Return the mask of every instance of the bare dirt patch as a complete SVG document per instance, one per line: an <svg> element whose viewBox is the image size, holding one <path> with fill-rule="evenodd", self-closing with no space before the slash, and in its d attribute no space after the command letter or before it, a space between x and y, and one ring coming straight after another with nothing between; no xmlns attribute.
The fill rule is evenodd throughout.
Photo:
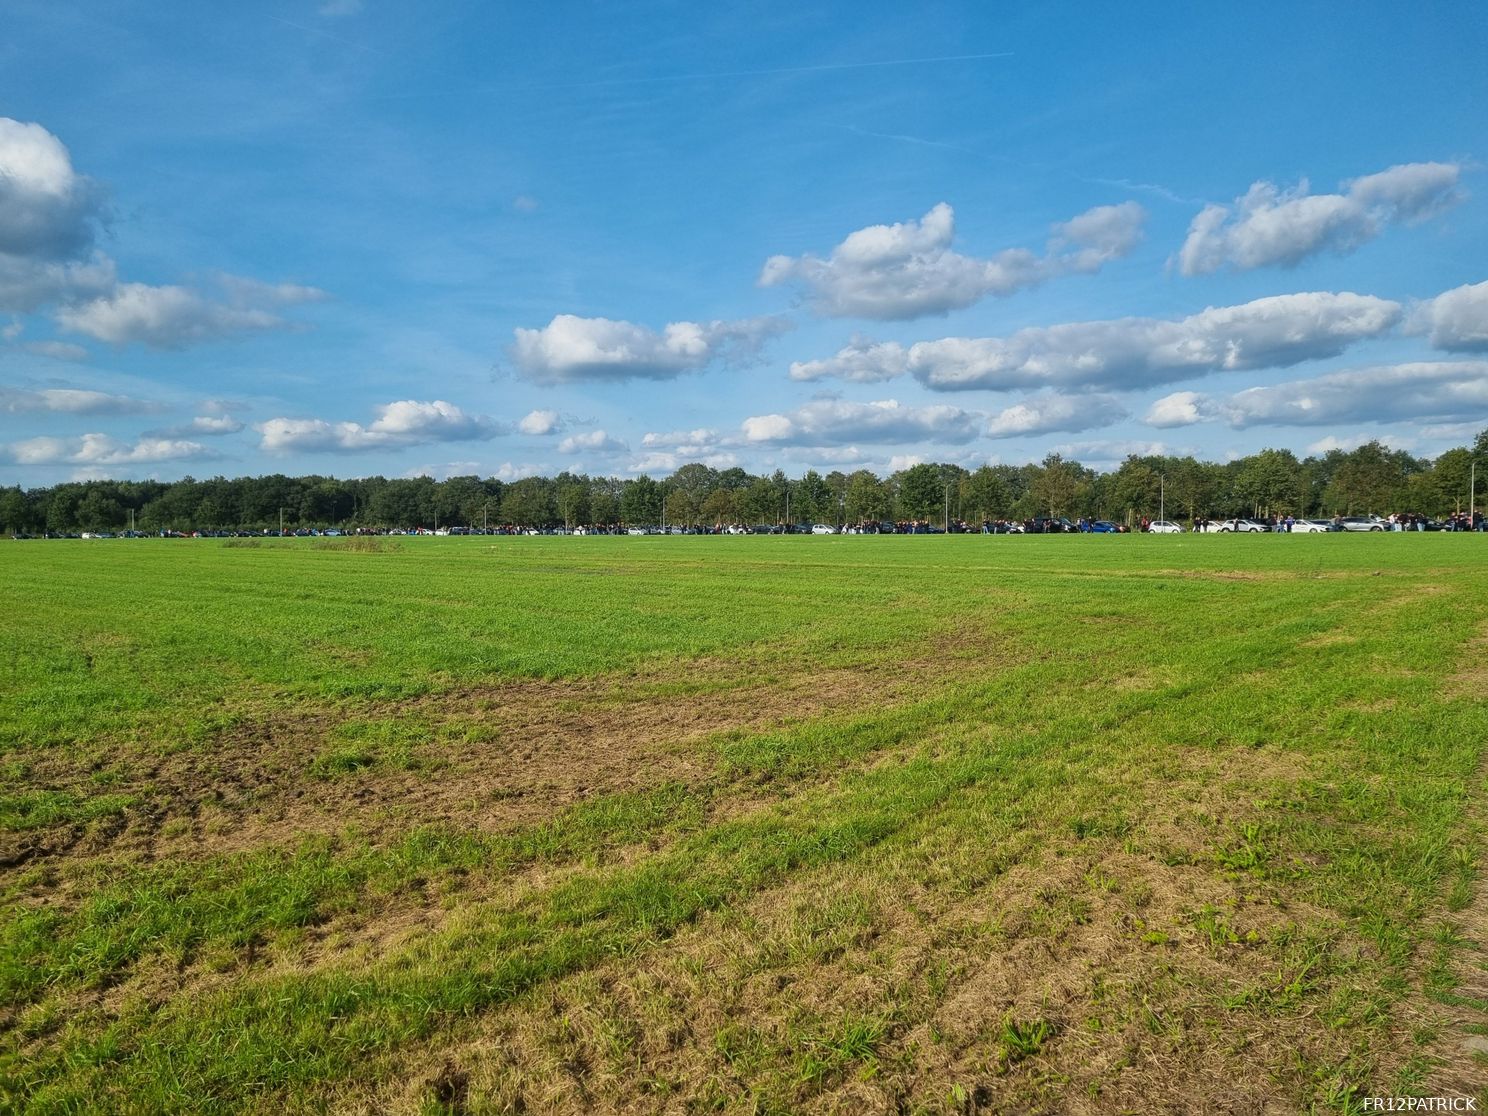
<svg viewBox="0 0 1488 1116"><path fill-rule="evenodd" d="M111 828L18 835L2 851L16 864L49 858L90 837L94 849L145 861L227 853L353 830L368 835L443 822L494 833L542 821L568 807L602 795L646 790L670 781L694 786L716 774L718 759L706 741L726 733L757 732L831 715L881 709L925 696L936 684L1011 663L1011 652L977 631L942 634L906 659L879 658L832 668L782 671L778 661L700 660L621 674L562 681L523 680L471 687L403 702L358 708L357 723L392 728L411 751L407 770L384 762L374 743L363 748L337 734L345 715L328 710L270 714L242 720L204 745L165 755L142 753L120 760L128 775L109 790L139 795L141 801ZM38 756L32 786L71 790L86 787L86 775L62 755ZM347 768L317 775L314 765L341 750Z"/></svg>

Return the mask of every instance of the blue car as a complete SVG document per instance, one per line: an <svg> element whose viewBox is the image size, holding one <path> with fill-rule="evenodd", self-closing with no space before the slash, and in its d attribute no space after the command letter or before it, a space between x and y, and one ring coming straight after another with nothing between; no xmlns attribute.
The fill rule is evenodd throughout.
<svg viewBox="0 0 1488 1116"><path fill-rule="evenodd" d="M1087 530L1090 533L1120 533L1119 528L1114 524L1108 521L1094 521L1089 523Z"/></svg>

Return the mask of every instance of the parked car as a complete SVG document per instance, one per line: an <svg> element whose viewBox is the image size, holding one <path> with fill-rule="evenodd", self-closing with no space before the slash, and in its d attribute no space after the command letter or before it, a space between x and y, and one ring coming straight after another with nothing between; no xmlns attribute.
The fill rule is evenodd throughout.
<svg viewBox="0 0 1488 1116"><path fill-rule="evenodd" d="M1183 532L1181 525L1173 521L1161 520L1157 520L1149 524L1148 533L1165 534L1178 534Z"/></svg>
<svg viewBox="0 0 1488 1116"><path fill-rule="evenodd" d="M1333 532L1335 528L1329 520L1295 519L1291 529L1291 533L1326 533Z"/></svg>
<svg viewBox="0 0 1488 1116"><path fill-rule="evenodd" d="M1115 524L1108 521L1091 521L1088 526L1088 533L1120 533L1120 529Z"/></svg>
<svg viewBox="0 0 1488 1116"><path fill-rule="evenodd" d="M1025 530L1031 533L1077 533L1080 529L1066 517L1047 517L1039 516L1030 521Z"/></svg>
<svg viewBox="0 0 1488 1116"><path fill-rule="evenodd" d="M1246 518L1234 518L1222 522L1219 527L1219 532L1248 533L1267 533L1270 529L1268 525L1260 521Z"/></svg>
<svg viewBox="0 0 1488 1116"><path fill-rule="evenodd" d="M810 533L814 535L832 535L837 533L836 528L828 524L819 523L811 525Z"/></svg>
<svg viewBox="0 0 1488 1116"><path fill-rule="evenodd" d="M1377 531L1382 532L1386 530L1388 525L1384 520L1377 516L1347 516L1338 521L1343 531Z"/></svg>

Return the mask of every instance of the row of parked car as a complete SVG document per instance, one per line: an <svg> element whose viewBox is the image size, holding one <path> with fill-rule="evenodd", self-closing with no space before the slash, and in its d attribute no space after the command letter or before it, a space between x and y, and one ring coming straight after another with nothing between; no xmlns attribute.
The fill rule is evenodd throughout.
<svg viewBox="0 0 1488 1116"><path fill-rule="evenodd" d="M1133 529L1107 520L1041 516L1026 520L984 520L979 526L955 519L944 527L925 521L884 521L839 525L813 523L701 526L617 525L537 528L509 525L488 527L315 529L302 527L283 531L284 537L334 537L357 535L426 535L449 536L488 535L646 535L921 534L999 534L1126 533ZM1488 530L1484 517L1460 515L1442 521L1414 515L1386 517L1370 516L1339 516L1329 519L1287 517L1274 519L1235 517L1223 519L1196 518L1188 528L1173 520L1143 520L1135 530L1152 534L1209 533L1297 533ZM194 532L160 531L158 537L244 538L277 537L276 531L211 530ZM117 535L109 532L14 534L13 539L68 538L97 539L157 537L128 530Z"/></svg>

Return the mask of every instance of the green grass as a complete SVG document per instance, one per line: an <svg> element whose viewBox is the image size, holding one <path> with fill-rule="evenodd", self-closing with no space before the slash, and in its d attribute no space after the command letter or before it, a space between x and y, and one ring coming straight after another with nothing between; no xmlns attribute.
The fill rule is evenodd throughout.
<svg viewBox="0 0 1488 1116"><path fill-rule="evenodd" d="M0 827L28 850L0 872L0 1104L32 1110L316 1111L360 1097L411 1111L604 1110L681 1097L686 1111L791 1111L829 1099L935 1113L976 1104L1057 1111L1064 1096L1100 1096L1119 1108L1155 1088L1152 1067L1206 1067L1193 1107L1245 1090L1283 1107L1352 1110L1371 1087L1440 1088L1414 1034L1424 1004L1457 1003L1452 965L1467 946L1443 921L1471 914L1478 893L1488 705L1481 690L1488 554L1465 537L418 539L389 552L158 541L1 547ZM554 771L584 787L579 799L534 803L520 728L542 713L577 758L594 735L594 772ZM448 1082L417 1083L417 1066L465 1064L456 1106ZM271 776L245 786L236 766L250 746ZM702 733L676 712L704 700L718 714ZM505 1062L465 1058L490 1041L513 1052ZM480 813L521 793L525 813ZM633 765L598 763L613 749L634 749Z"/></svg>

